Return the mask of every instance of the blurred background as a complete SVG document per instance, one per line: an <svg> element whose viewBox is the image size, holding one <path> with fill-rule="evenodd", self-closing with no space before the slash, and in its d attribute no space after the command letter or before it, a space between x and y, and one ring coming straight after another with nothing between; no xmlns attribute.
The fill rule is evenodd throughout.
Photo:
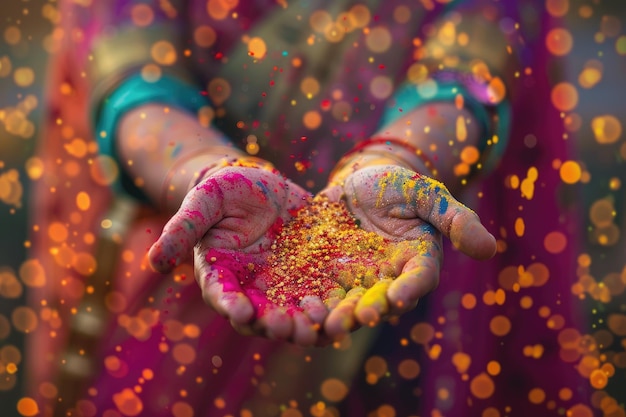
<svg viewBox="0 0 626 417"><path fill-rule="evenodd" d="M1 2L0 10L0 416L11 417L17 415L16 403L23 393L23 348L24 334L12 324L13 318L24 311L26 288L20 281L19 270L27 256L28 212L33 209L28 203L28 195L32 179L28 177L27 169L31 164L38 138L37 124L42 112L42 91L46 73L46 64L52 42L52 33L56 2L44 0L13 0Z"/></svg>
<svg viewBox="0 0 626 417"><path fill-rule="evenodd" d="M582 197L579 203L585 215L581 228L587 236L583 250L578 258L578 275L572 278L572 296L580 298L580 309L591 319L587 331L602 352L603 376L593 377L587 368L581 367L579 371L599 393L591 400L599 416L623 416L626 398L626 218L626 136L623 129L626 116L626 0L540 0L536 4L555 17L563 20L546 39L546 45L562 65L562 70L555 73L554 85L560 85L568 96L566 102L553 102L558 109L561 105L569 140L575 141L579 151L577 163L569 166L568 180L579 185ZM57 4L56 0L13 0L1 2L0 16L0 416L6 417L18 416L16 402L24 395L23 376L23 354L24 330L15 325L15 318L24 312L27 289L20 277L20 269L28 257L28 212L37 208L29 205L28 194L32 185L42 174L33 156L39 139L38 122L42 116L43 88L46 76L46 64L54 46L53 31ZM606 392L618 401L614 404L601 404Z"/></svg>

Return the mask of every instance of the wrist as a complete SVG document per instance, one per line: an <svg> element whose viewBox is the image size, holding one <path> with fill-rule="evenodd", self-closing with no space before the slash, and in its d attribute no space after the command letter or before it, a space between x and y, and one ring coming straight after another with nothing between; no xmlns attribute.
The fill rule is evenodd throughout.
<svg viewBox="0 0 626 417"><path fill-rule="evenodd" d="M342 184L346 177L355 172L365 167L379 165L393 165L398 166L423 174L433 177L437 177L437 172L429 158L425 155L423 151L407 141L393 137L373 137L358 144L341 158L332 172L329 177L329 183L334 185Z"/></svg>
<svg viewBox="0 0 626 417"><path fill-rule="evenodd" d="M169 211L177 210L187 193L203 181L226 167L239 167L265 169L273 172L277 172L274 166L266 160L250 156L235 147L221 146L216 146L176 162L163 182L161 204Z"/></svg>

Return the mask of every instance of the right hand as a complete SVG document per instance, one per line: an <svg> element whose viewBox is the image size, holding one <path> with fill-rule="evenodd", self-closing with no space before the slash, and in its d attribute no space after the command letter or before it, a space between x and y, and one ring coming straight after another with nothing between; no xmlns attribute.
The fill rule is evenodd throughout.
<svg viewBox="0 0 626 417"><path fill-rule="evenodd" d="M270 302L264 292L249 285L244 288L241 284L246 275L253 279L246 265L260 265L269 254L271 245L283 225L289 222L297 210L307 204L310 195L300 187L282 176L275 170L248 165L244 166L228 166L208 175L189 191L176 214L166 224L159 238L150 249L149 256L151 264L155 270L165 273L190 257L193 249L195 276L206 302L230 321L234 328L243 333L256 334L278 339L289 339L299 344L306 345L317 343L318 331L328 311L321 300L309 300L301 306L302 310L282 308Z"/></svg>

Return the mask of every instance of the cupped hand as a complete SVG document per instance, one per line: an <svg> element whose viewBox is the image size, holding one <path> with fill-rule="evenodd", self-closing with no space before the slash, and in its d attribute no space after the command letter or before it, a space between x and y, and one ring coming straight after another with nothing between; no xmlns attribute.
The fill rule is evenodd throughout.
<svg viewBox="0 0 626 417"><path fill-rule="evenodd" d="M149 252L149 259L154 269L161 272L169 272L177 265L191 257L192 251L196 278L206 302L222 315L227 318L238 331L247 334L251 333L279 339L290 339L300 344L312 344L316 342L319 328L328 311L320 299L305 299L299 309L287 309L270 302L262 289L262 285L256 285L253 269L263 264L269 253L271 245L284 224L289 222L298 209L306 205L310 197L307 192L275 171L264 168L243 166L227 166L205 178L189 191L177 212L165 226L158 240L154 243Z"/></svg>
<svg viewBox="0 0 626 417"><path fill-rule="evenodd" d="M382 165L362 168L347 176L341 185L331 185L321 192L332 201L344 200L348 209L358 220L363 229L376 233L389 240L392 246L390 263L395 279L380 280L370 288L356 287L349 291L344 299L336 301L324 324L324 332L334 338L340 337L362 325L372 326L391 316L401 314L415 307L419 299L437 286L442 258L442 235L448 238L457 249L475 259L487 259L493 256L496 250L496 239L483 227L477 215L454 198L442 183L399 166Z"/></svg>

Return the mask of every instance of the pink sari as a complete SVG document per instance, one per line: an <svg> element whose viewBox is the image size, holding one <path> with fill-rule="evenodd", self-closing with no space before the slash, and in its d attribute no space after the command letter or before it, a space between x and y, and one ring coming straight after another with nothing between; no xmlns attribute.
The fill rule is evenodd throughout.
<svg viewBox="0 0 626 417"><path fill-rule="evenodd" d="M67 35L50 73L47 101L49 112L39 155L44 161L46 174L34 192L34 253L46 274L46 285L31 297L32 306L40 306L42 321L30 341L31 387L45 416L51 415L58 396L64 397L58 410L74 409L79 416L172 416L273 415L294 416L310 413L314 415L366 415L376 410L386 416L390 406L399 415L465 416L554 415L588 400L588 382L580 377L574 366L586 348L580 343L580 321L570 292L577 254L576 213L559 198L563 185L553 163L571 158L558 113L550 105L545 52L527 62L533 76L522 77L514 100L510 142L499 168L479 185L468 187L469 205L476 209L484 223L500 240L501 252L492 262L474 262L448 248L439 288L413 312L377 330L359 330L351 342L336 348L302 349L282 343L237 335L228 323L204 305L188 264L166 277L153 273L146 264L144 254L158 235L166 219L149 208L114 197L109 188L112 176L98 155L90 122L88 86L75 59L75 47ZM311 145L302 139L295 148L281 148L286 170L295 180L320 179L332 167L333 156L347 150L355 140L373 134L377 120L358 119L326 125L316 133L328 135L328 146L320 147L313 159L314 169L301 175L293 161L311 153ZM84 332L69 348L65 345L71 328L85 330L72 321L85 311L94 323L102 319L102 329L95 339ZM307 130L299 126L292 130L288 102L278 113L290 142ZM327 86L329 94L342 83L359 92L359 80L347 71ZM80 377L81 370L89 367L75 357L92 358L92 374ZM368 61L366 56L352 50L347 59ZM380 19L389 17L394 10L380 6ZM100 277L107 266L113 266L112 275ZM254 11L241 9L242 16L252 18ZM202 2L192 2L199 11L207 6ZM267 139L275 142L281 127ZM241 34L230 31L232 44ZM108 211L117 201L123 209ZM359 73L359 77L373 77L376 73ZM403 61L393 70L401 74ZM98 244L106 248L96 257ZM128 220L129 226L114 232Z"/></svg>

